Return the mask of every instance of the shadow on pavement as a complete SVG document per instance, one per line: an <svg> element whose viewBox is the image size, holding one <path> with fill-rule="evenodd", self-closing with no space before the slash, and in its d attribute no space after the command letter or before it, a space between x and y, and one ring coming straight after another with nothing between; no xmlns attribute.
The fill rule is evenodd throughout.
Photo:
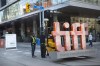
<svg viewBox="0 0 100 66"><path fill-rule="evenodd" d="M94 57L85 56L82 56L78 57L72 57L70 58L58 59L51 62L57 63L60 63L73 61L85 60L89 59L93 59Z"/></svg>

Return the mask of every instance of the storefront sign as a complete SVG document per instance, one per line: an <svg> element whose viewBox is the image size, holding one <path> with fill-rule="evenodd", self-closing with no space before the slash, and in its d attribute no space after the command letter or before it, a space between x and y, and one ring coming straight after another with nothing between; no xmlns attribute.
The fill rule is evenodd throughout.
<svg viewBox="0 0 100 66"><path fill-rule="evenodd" d="M55 29L52 31L52 34L54 38L56 46L56 50L58 51L62 51L60 52L64 51L68 51L72 50L71 47L71 45L73 47L73 50L78 50L79 49L78 38L79 34L81 37L81 43L80 48L82 49L86 49L86 37L84 36L88 35L88 24L86 23L80 23L82 24L78 23L73 23L71 26L71 31L62 31L60 30L60 26L59 22L54 22L53 28ZM68 28L69 28L69 23L65 22L63 25L65 29ZM64 36L64 47L62 46L61 41L61 36ZM72 45L71 44L71 38L70 38L72 35Z"/></svg>
<svg viewBox="0 0 100 66"><path fill-rule="evenodd" d="M17 46L16 41L17 43L16 38L16 34L6 34L5 37L5 48L16 48Z"/></svg>

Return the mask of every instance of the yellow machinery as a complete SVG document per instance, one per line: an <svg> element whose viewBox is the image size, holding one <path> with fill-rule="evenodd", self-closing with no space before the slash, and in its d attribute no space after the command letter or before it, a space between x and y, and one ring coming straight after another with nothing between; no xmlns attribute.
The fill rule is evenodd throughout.
<svg viewBox="0 0 100 66"><path fill-rule="evenodd" d="M56 51L56 46L54 42L53 43L53 39L49 38L48 39L47 47L46 47L48 52Z"/></svg>

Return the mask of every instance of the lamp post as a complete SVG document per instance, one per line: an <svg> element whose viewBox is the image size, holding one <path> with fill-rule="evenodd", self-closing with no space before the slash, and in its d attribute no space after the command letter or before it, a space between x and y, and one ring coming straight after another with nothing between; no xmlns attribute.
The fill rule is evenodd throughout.
<svg viewBox="0 0 100 66"><path fill-rule="evenodd" d="M42 33L44 30L44 8L42 11L42 23L41 25L42 29ZM43 8L43 4L44 0L42 0L42 6Z"/></svg>
<svg viewBox="0 0 100 66"><path fill-rule="evenodd" d="M44 30L44 9L43 4L44 0L42 0L42 5L36 6L38 5L34 5L34 9L35 8L40 10L39 16L40 24L40 36L41 34ZM41 4L41 0L39 0L40 2L39 3Z"/></svg>
<svg viewBox="0 0 100 66"><path fill-rule="evenodd" d="M48 46L48 23L46 23L50 20L46 18L44 18L45 26L44 25L45 31L46 39L46 43Z"/></svg>
<svg viewBox="0 0 100 66"><path fill-rule="evenodd" d="M40 26L40 36L41 34L41 11L39 14ZM41 4L41 0L38 1L40 1L39 4Z"/></svg>
<svg viewBox="0 0 100 66"><path fill-rule="evenodd" d="M50 20L46 18L44 18L45 25L43 26L46 27L47 27L47 22Z"/></svg>

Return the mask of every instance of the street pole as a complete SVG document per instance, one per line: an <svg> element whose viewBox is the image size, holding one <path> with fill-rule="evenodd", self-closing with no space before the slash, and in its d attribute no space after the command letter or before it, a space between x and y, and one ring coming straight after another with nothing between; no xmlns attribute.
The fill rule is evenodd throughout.
<svg viewBox="0 0 100 66"><path fill-rule="evenodd" d="M41 34L41 12L39 13L40 23L40 36Z"/></svg>
<svg viewBox="0 0 100 66"><path fill-rule="evenodd" d="M42 11L42 26L41 24L42 28L42 33L44 30L44 8ZM42 0L42 7L43 5L44 0Z"/></svg>
<svg viewBox="0 0 100 66"><path fill-rule="evenodd" d="M42 0L42 5L36 6L38 5L34 5L34 9L35 8L40 10L39 16L40 26L40 36L41 34L44 30L44 9L43 4L44 0ZM38 1L40 1L39 4L41 4L41 0Z"/></svg>
<svg viewBox="0 0 100 66"><path fill-rule="evenodd" d="M41 34L41 10L39 14L40 22L40 36ZM39 4L41 4L41 0L40 0Z"/></svg>
<svg viewBox="0 0 100 66"><path fill-rule="evenodd" d="M42 22L43 30L44 32L44 9L42 12L42 20L43 18Z"/></svg>

